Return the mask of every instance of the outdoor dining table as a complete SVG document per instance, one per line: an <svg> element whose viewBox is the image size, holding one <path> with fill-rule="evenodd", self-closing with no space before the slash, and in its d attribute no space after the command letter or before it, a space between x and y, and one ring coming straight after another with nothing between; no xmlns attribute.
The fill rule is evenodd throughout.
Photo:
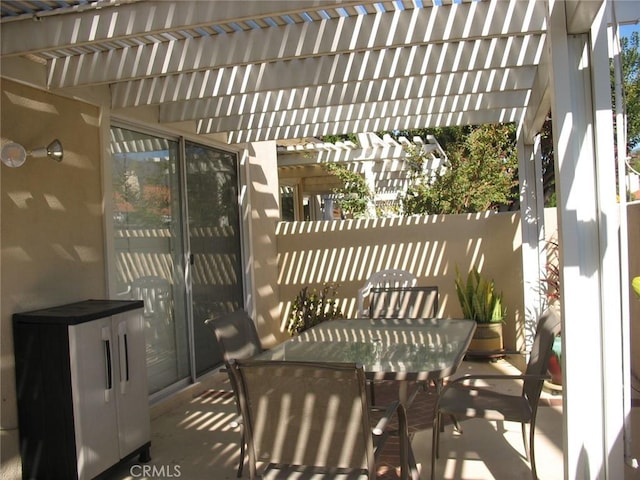
<svg viewBox="0 0 640 480"><path fill-rule="evenodd" d="M455 373L463 359L475 329L475 322L471 320L438 318L420 319L395 319L337 319L323 322L258 355L258 359L325 362L352 362L362 364L368 379L374 380L393 380L400 381L399 399L404 403L410 401L407 397L407 381L431 381L438 385L445 378Z"/></svg>

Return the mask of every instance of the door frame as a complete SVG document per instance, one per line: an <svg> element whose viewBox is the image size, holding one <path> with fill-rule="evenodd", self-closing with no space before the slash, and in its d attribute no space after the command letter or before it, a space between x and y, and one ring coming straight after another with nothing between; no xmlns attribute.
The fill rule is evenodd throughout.
<svg viewBox="0 0 640 480"><path fill-rule="evenodd" d="M250 218L250 203L247 197L247 160L246 150L207 139L170 130L150 126L121 117L103 114L101 125L101 139L103 156L102 169L104 245L105 245L105 264L107 294L109 298L115 298L118 294L116 286L115 255L113 216L114 212L112 200L113 196L110 136L111 127L118 127L149 135L165 138L179 143L178 173L180 188L180 208L183 221L188 218L188 206L186 200L186 174L185 141L190 142L236 155L239 221L239 228L243 299L245 310L252 312L251 290L252 280L252 267L247 259L251 258L249 240L247 236L250 229L246 224ZM162 399L197 381L198 379L195 366L191 272L190 258L191 250L187 228L182 228L181 232L184 249L182 253L185 270L184 276L188 346L189 375L166 387L150 395L150 403Z"/></svg>

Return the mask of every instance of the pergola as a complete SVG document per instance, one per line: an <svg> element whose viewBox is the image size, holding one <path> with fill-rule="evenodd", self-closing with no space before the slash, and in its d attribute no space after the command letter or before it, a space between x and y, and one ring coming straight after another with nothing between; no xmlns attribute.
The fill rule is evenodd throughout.
<svg viewBox="0 0 640 480"><path fill-rule="evenodd" d="M639 21L640 2L592 0L558 1L453 1L449 0L339 1L161 1L113 0L2 2L1 76L102 105L111 117L128 118L244 147L252 143L339 134L514 121L518 128L524 267L524 278L539 279L542 199L538 132L550 111L553 117L560 240L562 245L564 388L565 450L565 478L623 478L625 421L630 406L624 374L628 366L627 307L624 235L619 234L625 217L617 202L609 69L609 26L622 21ZM541 304L535 290L525 283L525 302L529 321L538 313Z"/></svg>

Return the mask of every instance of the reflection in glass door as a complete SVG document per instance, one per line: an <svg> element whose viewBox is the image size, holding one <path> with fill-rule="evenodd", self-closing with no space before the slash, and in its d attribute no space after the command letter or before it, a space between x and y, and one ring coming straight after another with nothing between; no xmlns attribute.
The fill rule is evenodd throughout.
<svg viewBox="0 0 640 480"><path fill-rule="evenodd" d="M222 358L212 333L204 324L205 319L243 308L243 289L241 263L241 244L238 197L237 161L235 154L214 149L186 141L185 150L189 243L192 262L191 268L192 308L196 375L199 375L211 369L221 362Z"/></svg>
<svg viewBox="0 0 640 480"><path fill-rule="evenodd" d="M243 307L243 291L237 165L236 154L185 141L183 150L179 139L169 139L113 125L111 132L114 252L117 297L143 300L146 328L147 358L150 393L156 393L208 371L223 361L213 335L204 324L205 319Z"/></svg>
<svg viewBox="0 0 640 480"><path fill-rule="evenodd" d="M117 294L122 299L143 299L149 388L150 393L155 393L190 376L184 275L182 218L180 205L179 154L178 140L171 140L117 127L111 127L113 209L113 237Z"/></svg>

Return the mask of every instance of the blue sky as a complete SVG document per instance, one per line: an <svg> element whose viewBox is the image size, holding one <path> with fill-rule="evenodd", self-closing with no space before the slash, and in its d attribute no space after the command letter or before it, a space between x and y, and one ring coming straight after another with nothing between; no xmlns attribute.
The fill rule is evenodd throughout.
<svg viewBox="0 0 640 480"><path fill-rule="evenodd" d="M629 36L635 31L640 31L640 24L630 24L628 25L621 25L620 28L620 35L623 37Z"/></svg>

